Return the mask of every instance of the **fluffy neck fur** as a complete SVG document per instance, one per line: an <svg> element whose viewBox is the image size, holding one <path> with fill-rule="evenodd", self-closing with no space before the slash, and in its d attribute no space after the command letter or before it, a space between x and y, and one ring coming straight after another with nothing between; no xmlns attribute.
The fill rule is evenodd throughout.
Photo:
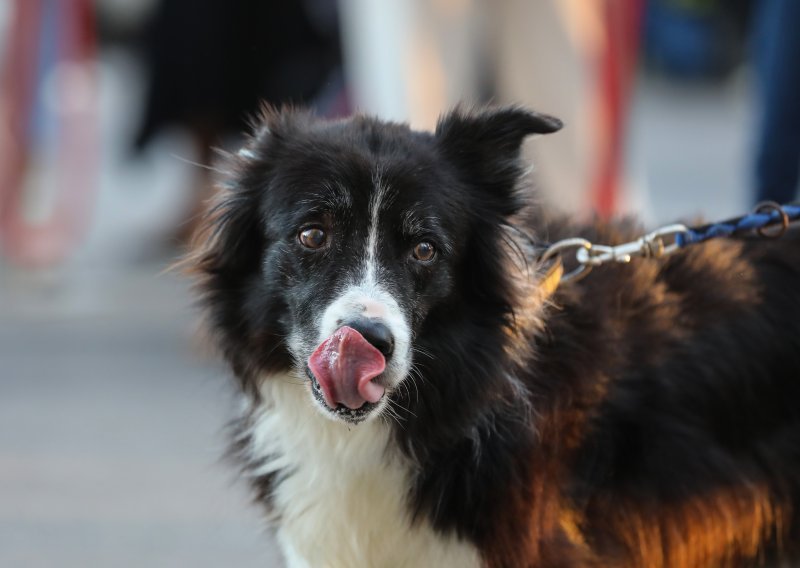
<svg viewBox="0 0 800 568"><path fill-rule="evenodd" d="M391 429L382 418L353 428L325 417L314 407L306 389L296 378L288 375L265 377L261 391L261 402L248 406L243 422L239 448L247 464L246 470L256 483L269 483L271 515L279 522L277 536L290 566L370 567L377 566L479 566L480 562L476 549L453 534L437 534L426 519L413 517L408 500L414 476L414 465L391 445Z"/></svg>

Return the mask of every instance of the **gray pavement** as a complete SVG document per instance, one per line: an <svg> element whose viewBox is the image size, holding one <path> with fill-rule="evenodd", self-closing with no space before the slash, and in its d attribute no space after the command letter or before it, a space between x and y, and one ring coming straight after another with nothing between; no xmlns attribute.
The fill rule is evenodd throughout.
<svg viewBox="0 0 800 568"><path fill-rule="evenodd" d="M752 207L751 170L754 138L755 112L747 73L743 71L724 82L714 85L670 83L662 79L652 78L640 80L632 102L627 148L627 175L638 211L650 223L670 223L676 220L703 217L710 220L719 220L744 213Z"/></svg>
<svg viewBox="0 0 800 568"><path fill-rule="evenodd" d="M120 272L87 274L57 282L38 276L15 274L6 267L0 278L2 293L0 304L0 567L277 566L275 550L254 509L248 505L243 484L234 482L233 468L220 460L224 443L224 424L233 400L222 366L202 353L192 341L195 323L184 282L174 275L157 276L161 263L150 263ZM86 287L84 300L73 303L70 288Z"/></svg>

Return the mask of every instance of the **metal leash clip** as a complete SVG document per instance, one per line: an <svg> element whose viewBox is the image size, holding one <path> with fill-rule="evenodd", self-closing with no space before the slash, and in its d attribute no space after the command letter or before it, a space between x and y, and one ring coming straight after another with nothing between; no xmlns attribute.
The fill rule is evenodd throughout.
<svg viewBox="0 0 800 568"><path fill-rule="evenodd" d="M721 222L689 228L682 224L667 225L650 233L634 241L614 246L594 244L585 238L571 238L558 241L547 248L541 258L542 264L554 260L560 264L564 273L560 281L578 280L586 276L593 268L610 262L629 263L634 257L651 258L661 258L689 245L701 243L709 239L719 237L733 237L753 231L764 238L778 238L788 230L791 223L800 221L800 203L781 205L770 201L758 205L751 214ZM567 272L564 267L565 251L573 251L577 266ZM764 229L780 224L776 233L766 233Z"/></svg>
<svg viewBox="0 0 800 568"><path fill-rule="evenodd" d="M581 238L573 238L559 241L550 246L541 258L543 263L557 255L564 257L564 251L575 249L575 258L579 265L562 276L561 281L578 280L586 276L593 268L610 262L629 263L633 257L650 258L660 258L671 254L678 250L680 246L677 241L677 236L688 232L688 228L681 224L673 224L658 229L634 241L614 246L593 244L589 240Z"/></svg>

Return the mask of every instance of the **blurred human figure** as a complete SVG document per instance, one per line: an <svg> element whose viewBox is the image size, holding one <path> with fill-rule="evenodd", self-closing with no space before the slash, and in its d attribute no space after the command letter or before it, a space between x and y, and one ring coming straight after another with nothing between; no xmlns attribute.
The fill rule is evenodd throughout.
<svg viewBox="0 0 800 568"><path fill-rule="evenodd" d="M341 61L336 24L335 2L328 0L293 2L262 0L242 0L235 2L220 0L160 0L148 37L146 60L151 80L144 119L137 142L143 145L161 128L171 123L186 127L199 136L212 138L238 132L244 127L249 114L257 110L260 99L275 104L286 102L310 104L331 80ZM322 14L321 6L332 6L330 13Z"/></svg>
<svg viewBox="0 0 800 568"><path fill-rule="evenodd" d="M622 168L626 118L637 56L640 14L644 0L562 0L483 2L476 0L341 0L344 46L353 95L360 109L391 120L406 121L416 128L434 128L438 114L456 104L517 103L563 118L567 128L544 144L526 144L525 157L535 157L537 183L542 197L563 210L587 215L596 210L607 216L631 201L617 197L624 182Z"/></svg>
<svg viewBox="0 0 800 568"><path fill-rule="evenodd" d="M593 2L578 0L552 0L545 2L509 0L496 12L497 44L495 51L497 91L501 99L521 103L556 115L564 120L567 128L536 151L540 159L535 160L546 198L556 206L573 214L608 216L626 211L636 199L625 180L624 161L627 122L637 63L643 0L605 0Z"/></svg>
<svg viewBox="0 0 800 568"><path fill-rule="evenodd" d="M163 128L176 125L189 131L197 147L198 161L209 166L214 159L213 147L223 147L247 128L247 121L258 112L261 101L276 105L289 103L311 107L326 116L348 113L347 97L343 86L336 0L308 0L288 2L276 0L161 0L154 15L147 39L146 63L150 78L145 110L136 142L142 148ZM195 208L189 215L190 220L196 219L212 186L204 168L197 184ZM182 238L194 231L191 220L177 237Z"/></svg>
<svg viewBox="0 0 800 568"><path fill-rule="evenodd" d="M757 0L753 36L754 57L760 125L757 131L755 166L755 196L759 202L767 200L784 203L794 200L800 179L800 29L800 0Z"/></svg>

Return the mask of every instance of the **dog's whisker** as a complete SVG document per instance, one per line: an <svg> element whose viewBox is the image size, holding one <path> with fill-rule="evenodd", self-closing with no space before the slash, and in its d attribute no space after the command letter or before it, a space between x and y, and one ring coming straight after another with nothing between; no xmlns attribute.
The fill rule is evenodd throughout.
<svg viewBox="0 0 800 568"><path fill-rule="evenodd" d="M435 360L435 357L430 352L423 348L415 345L416 346L412 346L412 352L414 353L418 353L430 359Z"/></svg>
<svg viewBox="0 0 800 568"><path fill-rule="evenodd" d="M408 379L415 388L416 396L416 402L419 403L419 385L417 384L417 380L423 383L424 379L416 365L412 365L408 375Z"/></svg>
<svg viewBox="0 0 800 568"><path fill-rule="evenodd" d="M400 428L405 430L405 427L395 409L392 408L391 404L391 400L389 400L387 405L385 406L384 411L381 415L382 418L388 417L388 419L396 423ZM387 425L391 423L390 421L387 421Z"/></svg>
<svg viewBox="0 0 800 568"><path fill-rule="evenodd" d="M210 165L197 162L173 153L169 155L175 159L189 165L201 168L206 170L211 171L222 176L230 175L230 173Z"/></svg>
<svg viewBox="0 0 800 568"><path fill-rule="evenodd" d="M397 408L410 414L416 418L418 417L414 412L407 408L401 405L398 401L389 399L388 402L390 406L394 406Z"/></svg>

